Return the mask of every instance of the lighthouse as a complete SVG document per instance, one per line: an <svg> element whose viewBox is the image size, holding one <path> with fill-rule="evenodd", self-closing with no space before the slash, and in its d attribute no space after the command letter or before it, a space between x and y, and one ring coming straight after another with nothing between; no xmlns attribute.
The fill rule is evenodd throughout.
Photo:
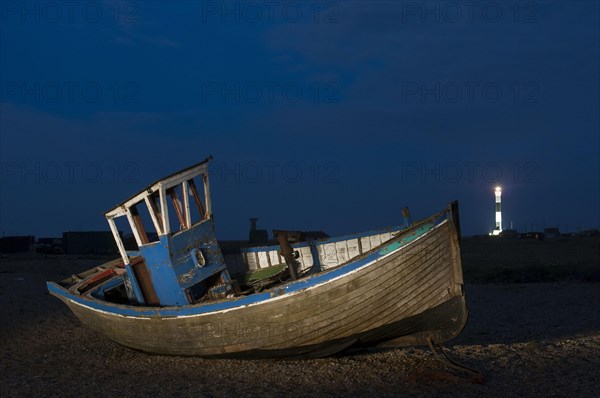
<svg viewBox="0 0 600 398"><path fill-rule="evenodd" d="M502 220L501 209L501 201L502 189L499 185L495 189L495 227L493 231L492 230L492 235L498 235L502 232L502 228L501 224Z"/></svg>

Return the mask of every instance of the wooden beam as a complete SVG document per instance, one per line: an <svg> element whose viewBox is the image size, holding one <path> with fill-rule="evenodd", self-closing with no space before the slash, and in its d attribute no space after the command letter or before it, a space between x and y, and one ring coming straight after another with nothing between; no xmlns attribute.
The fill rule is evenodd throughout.
<svg viewBox="0 0 600 398"><path fill-rule="evenodd" d="M198 193L195 183L193 179L192 179L190 180L189 181L189 187L191 191L193 196L201 218L202 219L206 218L205 215L204 206L202 205L202 201Z"/></svg>
<svg viewBox="0 0 600 398"><path fill-rule="evenodd" d="M142 222L142 220L137 208L136 205L135 205L130 208L130 211L132 215L135 226L139 234L141 243L145 244L149 243L148 237Z"/></svg>
<svg viewBox="0 0 600 398"><path fill-rule="evenodd" d="M185 227L185 221L182 212L181 204L177 196L177 191L176 193L175 187L171 187L167 191L171 198L175 211L180 223L180 229L184 229Z"/></svg>
<svg viewBox="0 0 600 398"><path fill-rule="evenodd" d="M140 234L136 226L133 216L131 212L131 209L127 209L126 216L128 220L134 236L137 244L138 248L143 244L142 241Z"/></svg>

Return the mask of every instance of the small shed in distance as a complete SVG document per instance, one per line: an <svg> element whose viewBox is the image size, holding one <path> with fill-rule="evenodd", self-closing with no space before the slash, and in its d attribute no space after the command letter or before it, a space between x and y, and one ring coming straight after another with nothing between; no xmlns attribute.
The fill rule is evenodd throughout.
<svg viewBox="0 0 600 398"><path fill-rule="evenodd" d="M110 231L83 231L79 232L63 232L63 249L65 254L88 254L107 255L118 254L118 250L112 234Z"/></svg>
<svg viewBox="0 0 600 398"><path fill-rule="evenodd" d="M9 253L28 252L34 243L34 236L26 235L28 236L7 236L0 238L0 253Z"/></svg>

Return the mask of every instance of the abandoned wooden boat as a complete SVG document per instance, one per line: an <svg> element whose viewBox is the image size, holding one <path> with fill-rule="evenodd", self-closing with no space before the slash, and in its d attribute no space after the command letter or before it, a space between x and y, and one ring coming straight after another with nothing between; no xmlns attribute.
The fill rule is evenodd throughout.
<svg viewBox="0 0 600 398"><path fill-rule="evenodd" d="M58 283L48 282L49 292L63 301L82 322L119 344L148 353L210 357L291 358L327 356L353 346L402 346L444 342L458 335L465 325L467 317L460 257L458 206L455 201L438 213L413 224L407 217L401 225L381 230L293 244L294 233L278 232L278 245L243 249L227 265L214 234L208 174L208 160L162 179L105 213L121 257ZM127 220L139 249L127 251L116 220ZM253 280L234 277L248 272L263 275Z"/></svg>

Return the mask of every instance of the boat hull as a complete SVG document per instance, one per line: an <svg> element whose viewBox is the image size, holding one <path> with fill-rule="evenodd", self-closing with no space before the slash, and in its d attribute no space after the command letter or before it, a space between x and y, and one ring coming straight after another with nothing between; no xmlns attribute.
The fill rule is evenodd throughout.
<svg viewBox="0 0 600 398"><path fill-rule="evenodd" d="M400 346L425 344L430 337L437 343L442 343L458 335L466 324L467 314L461 269L457 209L453 205L424 233L406 231L363 258L307 281L302 287L288 292L282 289L271 293L267 299L254 302L244 301L211 311L202 305L192 306L184 311L145 308L123 311L124 306L99 304L91 298L76 297L56 284L49 284L51 293L63 300L81 321L115 342L134 349L155 354L215 357L268 358L320 357L330 355L351 346L373 346L377 345Z"/></svg>

